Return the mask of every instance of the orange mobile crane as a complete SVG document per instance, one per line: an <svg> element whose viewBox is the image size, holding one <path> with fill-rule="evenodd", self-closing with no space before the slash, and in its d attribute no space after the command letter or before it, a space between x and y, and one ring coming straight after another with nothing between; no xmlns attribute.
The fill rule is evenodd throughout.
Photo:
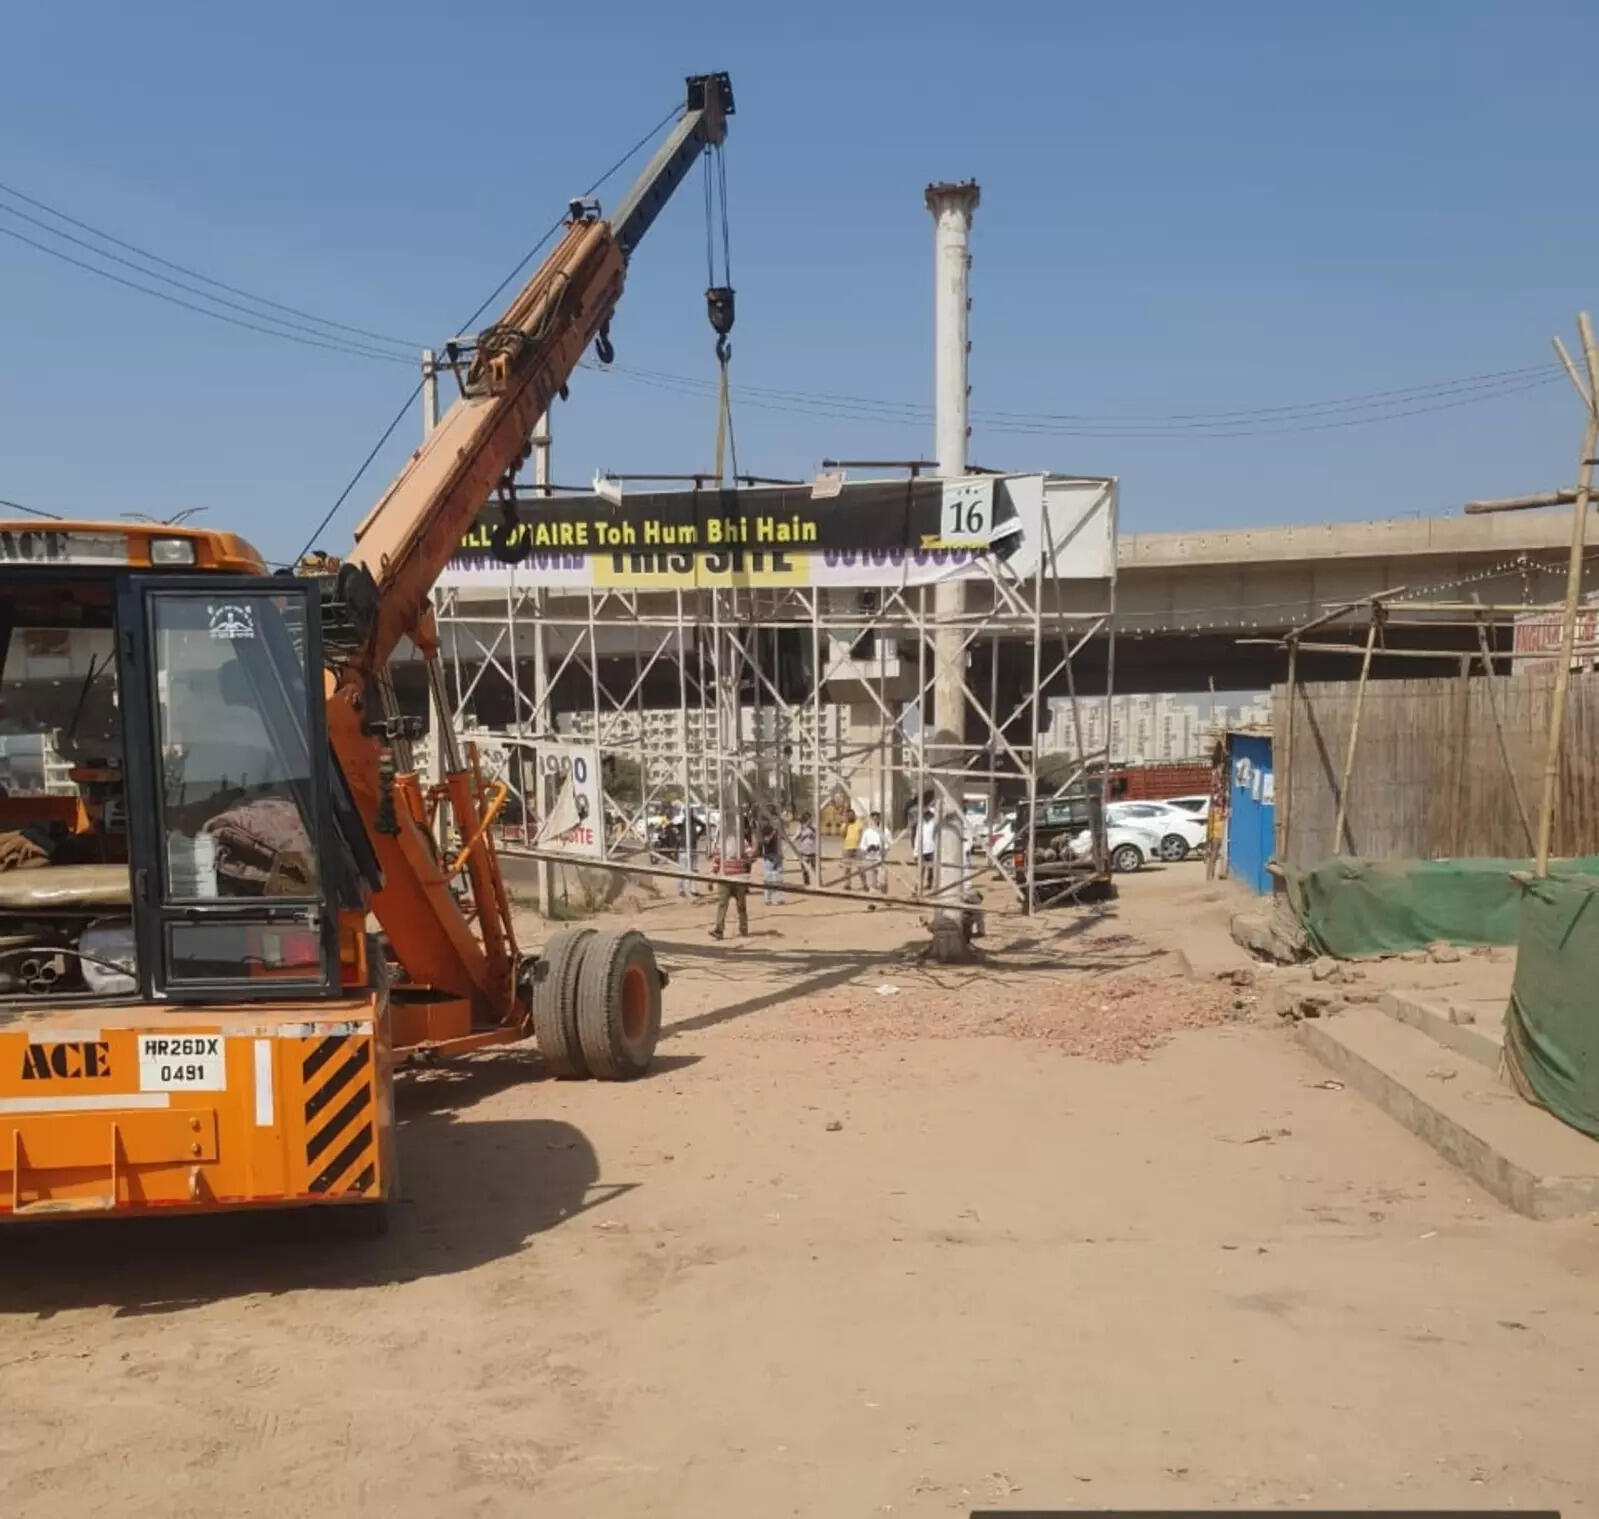
<svg viewBox="0 0 1599 1519"><path fill-rule="evenodd" d="M490 828L505 797L441 722L442 783L426 786L409 761L418 726L400 716L386 667L403 639L424 658L436 712L447 711L429 592L481 508L526 457L531 432L592 342L603 357L631 251L696 160L722 142L734 102L726 74L691 77L684 114L610 219L575 201L558 245L458 368L462 393L364 521L336 577L269 576L258 553L235 535L155 523L0 522L0 1217L360 1203L350 1219L380 1225L395 1184L392 1072L404 1060L453 1055L534 1036L556 1074L622 1079L647 1069L659 1034L662 976L642 934L563 930L535 957L520 953ZM396 968L368 928L369 913L380 922Z"/></svg>

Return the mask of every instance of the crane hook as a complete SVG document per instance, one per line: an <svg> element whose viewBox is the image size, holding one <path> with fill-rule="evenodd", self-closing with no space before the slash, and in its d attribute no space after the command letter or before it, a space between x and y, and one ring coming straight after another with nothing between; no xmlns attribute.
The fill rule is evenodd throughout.
<svg viewBox="0 0 1599 1519"><path fill-rule="evenodd" d="M610 321L606 321L600 328L595 340L595 351L597 359L601 364L608 365L614 362L615 352L609 333Z"/></svg>
<svg viewBox="0 0 1599 1519"><path fill-rule="evenodd" d="M717 352L719 357L723 357L727 337L733 328L735 317L735 292L731 286L714 286L706 290L707 311L710 324L718 336Z"/></svg>
<svg viewBox="0 0 1599 1519"><path fill-rule="evenodd" d="M492 554L498 563L514 566L523 562L533 553L532 534L523 528L514 498L506 498L502 504L502 521L489 530L489 546Z"/></svg>

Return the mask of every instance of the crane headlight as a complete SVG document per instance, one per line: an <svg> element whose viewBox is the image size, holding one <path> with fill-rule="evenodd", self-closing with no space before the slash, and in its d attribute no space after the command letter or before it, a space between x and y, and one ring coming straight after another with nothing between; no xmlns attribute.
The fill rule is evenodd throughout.
<svg viewBox="0 0 1599 1519"><path fill-rule="evenodd" d="M193 539L157 537L150 540L150 559L152 566L168 567L181 566L193 566L196 562L195 545Z"/></svg>

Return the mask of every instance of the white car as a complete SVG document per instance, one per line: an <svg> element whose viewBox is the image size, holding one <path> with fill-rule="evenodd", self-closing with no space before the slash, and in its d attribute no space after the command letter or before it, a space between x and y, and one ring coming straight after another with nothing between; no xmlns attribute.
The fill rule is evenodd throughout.
<svg viewBox="0 0 1599 1519"><path fill-rule="evenodd" d="M1160 799L1163 803L1189 813L1203 821L1208 821L1211 805L1211 798L1209 794L1194 794Z"/></svg>
<svg viewBox="0 0 1599 1519"><path fill-rule="evenodd" d="M1011 850L1016 834L1016 814L1014 810L1009 810L1001 814L996 824L989 830L987 838L987 853L996 861L1007 856Z"/></svg>
<svg viewBox="0 0 1599 1519"><path fill-rule="evenodd" d="M1159 856L1161 838L1140 825L1112 820L1107 808L1105 835L1109 868L1115 873L1128 873L1140 870L1146 861ZM1074 853L1085 854L1091 847L1091 831L1085 828L1070 841Z"/></svg>
<svg viewBox="0 0 1599 1519"><path fill-rule="evenodd" d="M1208 831L1205 821L1183 809L1167 803L1145 801L1118 802L1106 809L1107 824L1129 825L1151 833L1156 837L1158 858L1168 863L1181 861L1195 850L1203 849Z"/></svg>

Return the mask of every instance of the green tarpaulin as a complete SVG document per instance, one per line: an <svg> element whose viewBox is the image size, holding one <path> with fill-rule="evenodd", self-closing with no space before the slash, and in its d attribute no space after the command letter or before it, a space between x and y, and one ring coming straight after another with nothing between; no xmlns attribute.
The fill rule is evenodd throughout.
<svg viewBox="0 0 1599 1519"><path fill-rule="evenodd" d="M1519 945L1510 1007L1506 1019L1505 1054L1510 1073L1524 1095L1542 1104L1568 1124L1599 1138L1599 899L1599 874L1575 874L1532 881L1519 889L1521 910Z"/></svg>
<svg viewBox="0 0 1599 1519"><path fill-rule="evenodd" d="M1287 881L1290 898L1313 948L1322 953L1348 958L1411 951L1440 940L1459 945L1516 944L1521 916L1521 890L1510 873L1531 871L1529 859L1396 860L1380 862L1335 856L1302 873L1291 873ZM1599 878L1599 859L1559 861L1558 874L1564 878L1586 870Z"/></svg>

